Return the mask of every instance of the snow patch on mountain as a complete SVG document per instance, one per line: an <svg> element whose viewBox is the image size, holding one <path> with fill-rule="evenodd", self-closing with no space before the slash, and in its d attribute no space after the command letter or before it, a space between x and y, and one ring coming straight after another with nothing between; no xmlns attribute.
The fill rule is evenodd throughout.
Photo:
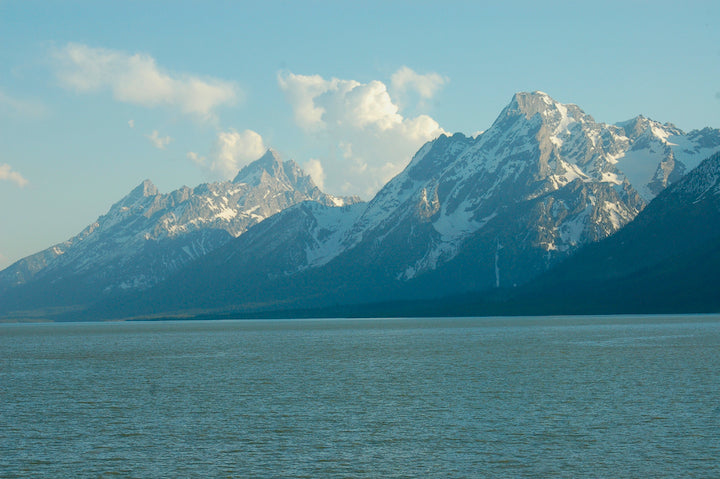
<svg viewBox="0 0 720 479"><path fill-rule="evenodd" d="M475 136L443 135L421 147L406 168L382 188L369 203L359 203L357 198L341 198L322 193L293 161L284 161L273 151L243 168L231 182L209 183L161 195L149 180L142 183L78 236L21 261L0 274L0 280L14 284L31 281L34 277L57 281L74 276L105 288L106 292L148 288L192 261L201 261L211 251L223 247L209 271L215 272L226 264L236 265L233 282L247 274L254 281L270 280L257 288L272 289L272 281L315 269L314 274L358 264L367 266L373 288L410 281L409 289L427 279L438 280L425 290L443 289L449 291L518 284L543 271L584 244L610 236L632 220L652 198L712 153L720 151L720 130L704 129L686 133L673 126L640 117L616 125L600 124L574 104L561 104L543 92L517 93L491 126ZM708 168L704 189L692 192L699 200L715 193L720 186L714 169ZM353 272L362 275L362 266Z"/></svg>
<svg viewBox="0 0 720 479"><path fill-rule="evenodd" d="M564 252L582 243L582 240L587 228L593 208L593 203L586 206L581 212L570 219L562 223L559 227L559 237L561 241L561 245L557 246L553 243L547 247L548 250L558 250Z"/></svg>
<svg viewBox="0 0 720 479"><path fill-rule="evenodd" d="M326 207L322 205L308 205L313 209L314 223L310 229L313 243L306 246L305 252L306 262L300 269L324 265L344 251L345 247L343 243L347 236L349 231L365 208L363 204L334 207Z"/></svg>
<svg viewBox="0 0 720 479"><path fill-rule="evenodd" d="M357 203L357 198L340 198L322 193L292 160L284 162L270 149L263 157L243 168L232 182L205 183L195 188L183 187L168 194L160 194L154 184L147 179L111 207L109 211L77 236L13 265L0 275L0 281L11 284L25 283L37 275L48 278L58 275L65 277L88 274L94 278L87 281L105 284L105 291L151 286L182 266L206 254L231 238L238 236L265 219L301 201L313 201L328 205ZM161 259L151 260L148 269L134 263L148 261L144 253L150 247Z"/></svg>
<svg viewBox="0 0 720 479"><path fill-rule="evenodd" d="M546 214L538 205L540 217L526 219L539 249L567 254L583 244L603 238L627 224L657 192L685 170L673 150L681 148L686 158L720 148L720 136L716 137L714 131L693 137L668 124L664 125L642 117L617 125L598 123L574 104L560 104L544 92L517 93L489 129L473 137L443 135L420 149L406 169L384 186L338 244L349 250L369 240L377 244L407 244L416 256L395 274L398 280L409 280L453 259L470 239L480 235L488 222L502 216L502 209L525 202L556 203ZM423 222L430 222L432 233L419 240L413 239ZM585 194L583 184L590 185Z"/></svg>

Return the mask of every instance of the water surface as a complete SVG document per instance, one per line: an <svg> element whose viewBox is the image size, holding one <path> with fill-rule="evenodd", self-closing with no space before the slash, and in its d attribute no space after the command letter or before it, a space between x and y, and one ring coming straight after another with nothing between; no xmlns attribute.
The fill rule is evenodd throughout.
<svg viewBox="0 0 720 479"><path fill-rule="evenodd" d="M0 324L0 477L287 477L291 478L342 477L720 477L720 316L641 317L330 320L130 323Z"/></svg>

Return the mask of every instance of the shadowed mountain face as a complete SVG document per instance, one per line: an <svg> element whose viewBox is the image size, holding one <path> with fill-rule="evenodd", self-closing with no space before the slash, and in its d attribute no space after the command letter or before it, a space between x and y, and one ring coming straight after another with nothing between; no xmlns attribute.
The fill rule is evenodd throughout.
<svg viewBox="0 0 720 479"><path fill-rule="evenodd" d="M525 288L515 301L526 304L525 310L572 313L585 312L607 313L660 312L712 312L720 310L720 154L715 154L673 185L660 193L634 221L615 235L599 243L590 245Z"/></svg>
<svg viewBox="0 0 720 479"><path fill-rule="evenodd" d="M358 199L334 197L321 192L293 161L284 162L270 149L263 157L241 170L233 181L203 184L195 188L183 187L168 194L160 194L150 181L146 180L110 208L108 212L75 237L22 260L0 272L0 293L7 291L2 297L2 309L65 306L90 302L105 296L132 290L142 290L154 285L182 267L244 233L256 224L294 204L304 201L313 201L328 205L351 203Z"/></svg>
<svg viewBox="0 0 720 479"><path fill-rule="evenodd" d="M517 93L490 128L477 137L443 136L423 146L405 170L387 184L368 204L336 198L320 192L293 162L282 162L271 152L242 170L233 182L215 183L161 195L146 181L76 238L17 263L0 274L6 283L28 283L22 288L13 288L13 298L28 294L16 307L31 305L40 285L58 293L44 305L83 304L82 296L68 302L60 289L74 283L73 291L89 290L84 301L110 298L92 311L103 317L185 311L249 311L435 297L521 285L549 270L583 246L604 239L632 221L654 196L700 163L701 159L720 149L720 131L707 129L685 133L670 124L663 125L642 116L618 125L599 124L575 105L563 105L541 92Z"/></svg>

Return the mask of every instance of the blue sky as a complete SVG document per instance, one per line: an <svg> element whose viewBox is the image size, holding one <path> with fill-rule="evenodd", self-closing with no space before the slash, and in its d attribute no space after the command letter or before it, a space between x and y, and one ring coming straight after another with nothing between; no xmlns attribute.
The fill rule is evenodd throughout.
<svg viewBox="0 0 720 479"><path fill-rule="evenodd" d="M402 168L421 144L443 132L472 134L488 128L516 91L543 90L562 103L575 103L599 121L615 123L641 114L689 130L720 124L720 1L493 2L364 1L360 2L124 1L120 2L0 0L0 267L75 235L143 180L149 177L162 192L234 176L235 171L271 146L287 159L293 158L331 194L358 194L366 198Z"/></svg>

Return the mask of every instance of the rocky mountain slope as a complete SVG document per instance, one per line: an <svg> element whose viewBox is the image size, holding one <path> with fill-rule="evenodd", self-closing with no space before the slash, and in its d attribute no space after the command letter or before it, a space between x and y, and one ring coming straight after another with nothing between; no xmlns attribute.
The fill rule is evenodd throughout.
<svg viewBox="0 0 720 479"><path fill-rule="evenodd" d="M537 277L584 245L606 238L634 219L656 193L699 164L703 157L720 149L720 130L705 129L686 133L669 124L664 125L642 117L617 125L599 124L575 105L563 105L541 92L516 94L489 130L474 138L461 135L443 136L423 146L405 170L387 184L368 204L345 208L302 203L283 211L181 272L137 302L136 312L149 311L151 304L171 310L193 309L315 307L332 304L434 297L495 288L511 288Z"/></svg>
<svg viewBox="0 0 720 479"><path fill-rule="evenodd" d="M715 154L661 193L625 228L602 242L589 245L561 264L529 285L513 298L512 303L524 305L524 309L554 313L562 313L715 312L720 310L720 154Z"/></svg>
<svg viewBox="0 0 720 479"><path fill-rule="evenodd" d="M339 198L323 193L293 161L283 161L270 149L263 157L242 169L232 181L204 184L194 188L184 187L167 194L161 194L148 179L111 207L109 211L75 237L15 263L0 273L0 296L2 309L81 304L118 292L148 288L188 263L221 246L263 220L296 203L310 201L325 205L339 205L355 202L358 198Z"/></svg>
<svg viewBox="0 0 720 479"><path fill-rule="evenodd" d="M323 194L293 162L283 162L271 151L241 171L232 182L211 183L162 195L146 180L78 236L14 264L0 274L0 308L5 311L75 305L81 309L96 301L100 316L146 315L188 311L248 311L437 297L474 291L516 287L536 278L581 248L616 233L638 215L650 200L720 148L720 131L708 128L685 133L674 126L639 117L616 125L599 123L575 105L559 103L543 92L517 93L488 130L474 137L444 135L422 147L403 172L391 180L368 204Z"/></svg>

